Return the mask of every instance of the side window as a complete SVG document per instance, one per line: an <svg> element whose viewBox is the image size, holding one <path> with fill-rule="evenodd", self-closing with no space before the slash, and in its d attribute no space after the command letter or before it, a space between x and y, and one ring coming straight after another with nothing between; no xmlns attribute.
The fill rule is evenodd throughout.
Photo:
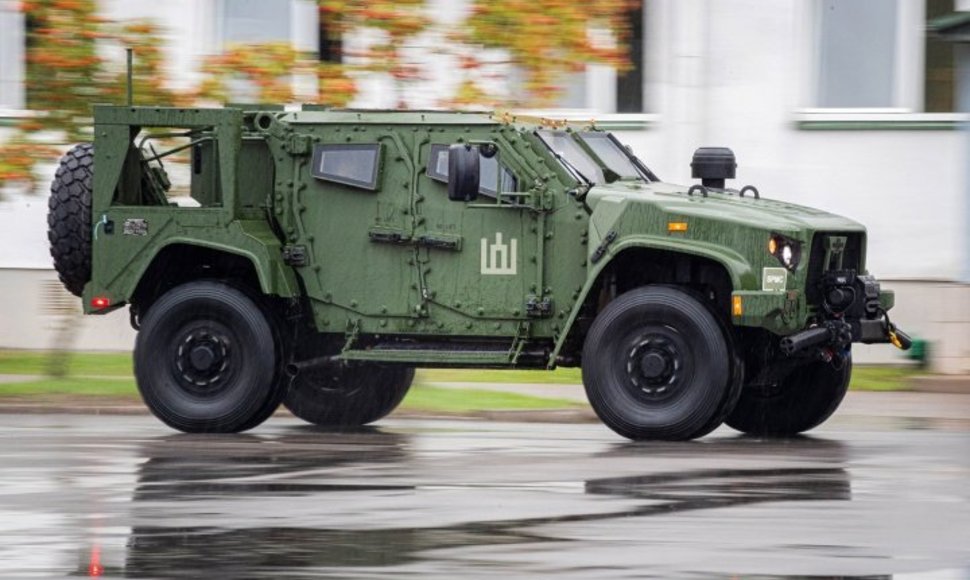
<svg viewBox="0 0 970 580"><path fill-rule="evenodd" d="M496 157L486 158L480 156L480 194L493 197L497 196L499 192L512 192L516 191L517 184L514 175L505 167L500 165ZM447 150L445 156L447 159Z"/></svg>
<svg viewBox="0 0 970 580"><path fill-rule="evenodd" d="M487 158L480 155L480 170L479 193L489 197L496 197L499 192L516 192L518 186L516 178L508 168L500 164L497 157ZM432 144L427 169L428 176L435 180L445 183L448 181L448 145L438 144Z"/></svg>
<svg viewBox="0 0 970 580"><path fill-rule="evenodd" d="M375 191L378 184L378 172L380 156L380 144L324 144L315 146L313 151L312 174L314 178Z"/></svg>

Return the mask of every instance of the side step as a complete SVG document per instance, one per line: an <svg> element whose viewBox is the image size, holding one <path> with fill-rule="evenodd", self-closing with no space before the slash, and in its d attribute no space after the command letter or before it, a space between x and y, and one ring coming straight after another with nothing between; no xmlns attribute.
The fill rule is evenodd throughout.
<svg viewBox="0 0 970 580"><path fill-rule="evenodd" d="M345 351L339 358L346 360L419 364L429 366L470 366L485 367L489 366L508 367L513 366L514 353L506 350L499 351L493 350L488 351L452 350L402 349L369 349L367 350L353 350Z"/></svg>

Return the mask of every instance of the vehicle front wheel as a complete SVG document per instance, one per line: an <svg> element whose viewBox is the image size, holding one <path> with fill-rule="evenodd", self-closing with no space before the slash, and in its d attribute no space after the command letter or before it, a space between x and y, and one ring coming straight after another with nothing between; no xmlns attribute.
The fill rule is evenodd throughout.
<svg viewBox="0 0 970 580"><path fill-rule="evenodd" d="M196 281L177 286L162 296L145 314L135 345L134 368L139 390L150 411L169 426L185 432L206 432L227 433L243 431L262 423L278 406L284 392L279 378L281 353L271 321L254 301L235 287L217 281Z"/></svg>
<svg viewBox="0 0 970 580"><path fill-rule="evenodd" d="M668 287L644 287L625 293L607 305L595 320L585 340L582 361L582 376L588 398L595 412L608 427L630 439L684 440L701 436L718 426L724 407L733 403L733 380L731 345L714 315L706 306L684 291Z"/></svg>
<svg viewBox="0 0 970 580"><path fill-rule="evenodd" d="M393 411L402 401L410 388L414 375L414 369L394 366L384 367L372 365L347 366L335 365L304 371L296 376L284 401L284 405L297 417L315 425L331 427L362 426L381 419Z"/></svg>
<svg viewBox="0 0 970 580"><path fill-rule="evenodd" d="M840 365L819 361L812 361L793 368L783 376L766 384L748 385L743 388L740 400L725 422L731 427L748 434L763 436L792 436L814 428L829 418L840 405L847 391L851 376L852 360L849 354Z"/></svg>

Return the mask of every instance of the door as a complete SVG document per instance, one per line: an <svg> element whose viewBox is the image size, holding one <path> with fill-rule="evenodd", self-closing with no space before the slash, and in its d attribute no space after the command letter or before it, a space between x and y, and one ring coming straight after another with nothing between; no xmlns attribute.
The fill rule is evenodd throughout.
<svg viewBox="0 0 970 580"><path fill-rule="evenodd" d="M542 295L539 274L542 258L540 218L527 203L498 194L517 191L520 180L502 160L501 151L492 158L481 157L481 179L478 199L471 202L449 200L447 193L448 142L442 141L423 144L419 158L423 172L419 179L420 202L417 206L417 238L427 240L419 254L419 276L430 306L429 315L440 329L468 335L510 335L519 332L519 323L529 319L527 307L531 297Z"/></svg>
<svg viewBox="0 0 970 580"><path fill-rule="evenodd" d="M388 328L404 327L406 319L411 318L420 302L414 279L415 272L412 246L407 243L412 226L412 210L414 165L407 160L412 154L396 134L380 127L362 126L349 137L330 128L318 128L310 160L300 179L306 186L301 193L297 206L303 231L298 233L301 239L308 239L309 267L301 269L309 297L354 320L361 314L365 319L384 321Z"/></svg>

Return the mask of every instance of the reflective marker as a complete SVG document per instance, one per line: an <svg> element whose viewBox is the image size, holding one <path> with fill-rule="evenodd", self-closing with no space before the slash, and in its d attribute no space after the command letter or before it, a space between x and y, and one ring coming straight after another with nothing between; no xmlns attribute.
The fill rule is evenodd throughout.
<svg viewBox="0 0 970 580"><path fill-rule="evenodd" d="M743 309L742 296L738 295L734 295L732 298L732 312L733 316L739 317L743 315Z"/></svg>

